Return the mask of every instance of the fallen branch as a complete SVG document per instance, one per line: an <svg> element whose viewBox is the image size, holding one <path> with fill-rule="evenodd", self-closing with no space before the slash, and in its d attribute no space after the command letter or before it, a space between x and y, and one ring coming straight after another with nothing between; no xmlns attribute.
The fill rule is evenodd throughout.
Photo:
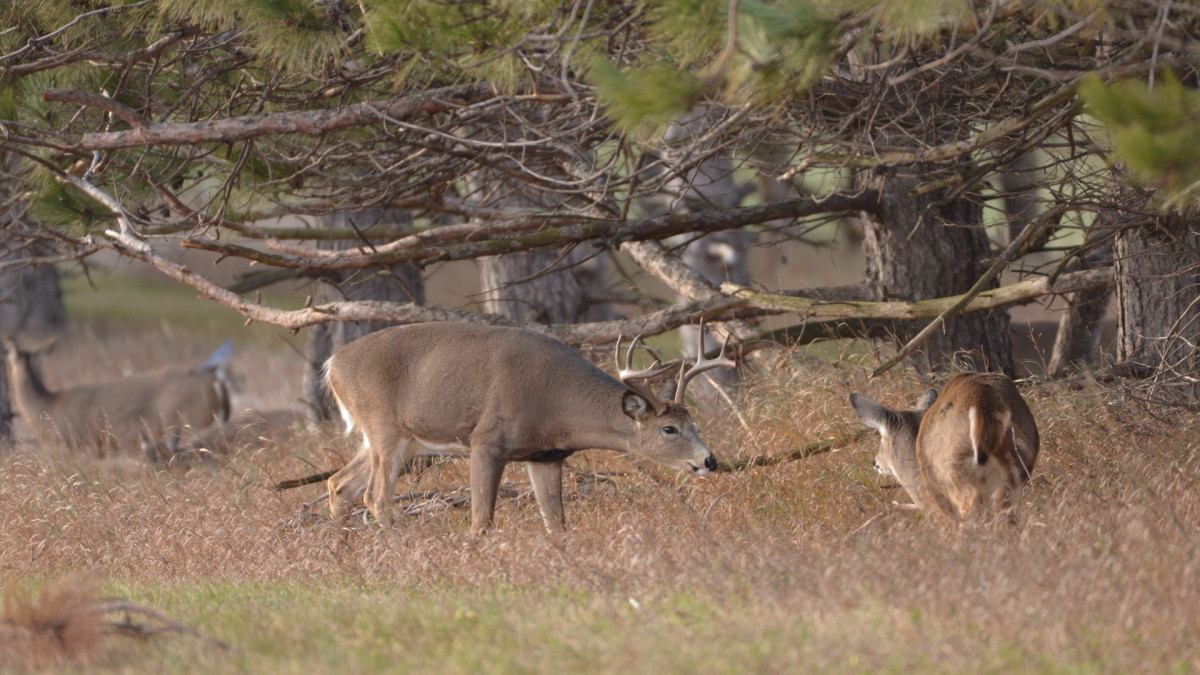
<svg viewBox="0 0 1200 675"><path fill-rule="evenodd" d="M100 601L95 596L101 581L96 574L77 576L47 585L35 598L8 593L0 614L0 668L47 669L66 665L85 666L102 658L109 652L111 634L147 638L169 632L184 634L198 638L219 649L229 649L225 643L149 608L122 600ZM134 616L143 620L135 623Z"/></svg>
<svg viewBox="0 0 1200 675"><path fill-rule="evenodd" d="M965 294L912 302L890 301L883 302L839 300L832 301L804 298L758 291L730 283L721 285L721 291L754 307L798 314L801 318L906 320L937 317L960 302ZM1039 277L981 292L960 309L962 313L991 309L1033 300L1043 296L1109 288L1114 283L1113 268L1101 268L1062 274L1052 281L1047 277Z"/></svg>
<svg viewBox="0 0 1200 675"><path fill-rule="evenodd" d="M805 445L799 448L783 452L766 454L720 462L717 471L722 472L731 472L803 459L835 450L869 436L873 431L869 429L861 429L834 438Z"/></svg>

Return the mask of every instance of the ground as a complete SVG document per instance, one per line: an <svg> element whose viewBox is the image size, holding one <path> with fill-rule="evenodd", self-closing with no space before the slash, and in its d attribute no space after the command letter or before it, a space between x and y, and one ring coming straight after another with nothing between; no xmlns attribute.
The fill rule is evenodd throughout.
<svg viewBox="0 0 1200 675"><path fill-rule="evenodd" d="M235 456L218 470L160 470L134 459L81 457L23 442L0 457L0 566L10 619L23 596L91 575L99 598L124 598L227 645L184 632L167 632L144 641L107 635L103 648L78 656L94 672L498 672L1192 672L1200 670L1200 458L1195 414L1147 406L1119 387L1043 385L1022 388L1043 433L1042 450L1018 525L979 525L956 532L896 505L907 497L871 468L876 438L863 434L846 398L854 390L893 406L912 403L925 386L905 371L868 381L871 363L859 355L833 363L794 358L749 382L734 413L725 401L698 402L697 412L706 440L722 460L780 453L838 437L831 452L698 478L600 451L572 457L566 504L569 532L547 535L519 470L505 475L513 491L497 506L497 530L480 539L468 536L469 512L440 502L467 483L466 462L449 460L400 483L413 514L384 531L360 517L346 530L328 523L318 487L273 492L273 482L336 466L350 446L336 435L319 434ZM77 332L55 353L54 378L101 378L150 359L204 358L232 328L220 322L191 328L104 325ZM293 406L303 363L284 335L253 333L238 338L239 400L262 407ZM65 661L48 669L76 669Z"/></svg>

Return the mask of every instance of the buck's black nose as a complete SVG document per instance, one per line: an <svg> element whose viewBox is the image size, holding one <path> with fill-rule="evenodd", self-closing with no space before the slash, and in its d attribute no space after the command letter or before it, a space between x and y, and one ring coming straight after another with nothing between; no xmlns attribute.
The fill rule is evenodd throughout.
<svg viewBox="0 0 1200 675"><path fill-rule="evenodd" d="M704 465L707 470L712 471L716 471L718 468L718 462L714 455L710 454L705 460Z"/></svg>

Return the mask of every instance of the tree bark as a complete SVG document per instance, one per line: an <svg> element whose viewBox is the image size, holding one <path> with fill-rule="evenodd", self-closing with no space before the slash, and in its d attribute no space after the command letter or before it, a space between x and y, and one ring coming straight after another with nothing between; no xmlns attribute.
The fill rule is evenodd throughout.
<svg viewBox="0 0 1200 675"><path fill-rule="evenodd" d="M399 264L376 270L329 272L317 285L313 293L314 304L347 300L376 300L402 302L424 302L424 287L420 271L410 265ZM307 361L304 380L305 402L311 419L318 421L331 419L336 412L323 382L323 369L326 362L340 347L372 332L397 324L396 322L330 322L314 325L309 329L307 344ZM334 227L354 226L360 229L407 220L407 216L400 211L376 209L350 212L334 212L327 217L328 225ZM336 251L362 245L362 242L330 241L321 244Z"/></svg>
<svg viewBox="0 0 1200 675"><path fill-rule="evenodd" d="M588 261L585 251L569 242L559 245L481 258L480 269L484 311L515 321L549 323L576 323L591 315L609 318L605 308L593 308L587 290L599 291L608 273L601 266L604 260L595 256ZM552 185L541 186L516 178L512 165L502 163L481 165L468 176L469 198L474 206L511 212L554 215L562 206L581 207L588 203L583 197L557 192ZM521 164L554 182L570 183L569 166L575 163L591 164L582 140L575 151L568 151L566 141L559 147L531 149L520 158ZM475 136L493 143L528 141L528 130L519 124L507 122L475 130ZM533 119L544 121L555 114L554 110L534 107L524 111ZM487 225L482 220L474 219L481 228Z"/></svg>
<svg viewBox="0 0 1200 675"><path fill-rule="evenodd" d="M1114 253L1117 275L1118 359L1131 365L1137 374L1178 385L1172 389L1181 398L1194 402L1197 395L1197 377L1200 373L1200 313L1197 290L1200 285L1200 235L1185 216L1171 215L1151 218L1144 225L1127 227L1117 234Z"/></svg>
<svg viewBox="0 0 1200 675"><path fill-rule="evenodd" d="M753 191L752 184L738 184L729 151L694 143L713 125L704 106L699 106L671 125L665 136L668 147L664 154L668 169L677 177L668 184L673 194L674 213L699 213L713 208L737 209L746 195ZM750 284L748 251L756 239L754 234L740 229L707 234L687 244L680 255L682 262L715 287L723 283ZM679 333L683 358L693 358L700 348L705 353L720 346L725 335L732 335L740 339L747 339L756 332L748 323L739 320L712 327L705 336L701 334L698 326L681 326ZM739 381L740 370L736 369L715 369L700 380L701 391L711 381L727 387ZM708 153L698 158L669 151L672 142L680 142L695 153ZM696 299L680 292L680 300Z"/></svg>
<svg viewBox="0 0 1200 675"><path fill-rule="evenodd" d="M965 196L942 202L939 193L913 194L918 185L936 178L931 167L915 167L913 176L872 174L866 181L881 193L878 214L864 214L867 283L875 300L896 299L915 301L959 294L968 290L987 270L985 259L992 255L983 227L981 205ZM967 368L1016 374L1008 336L1008 313L1003 308L952 317L941 331L929 338L908 360L920 374L947 369L957 361ZM891 338L904 344L922 330L924 322L896 321Z"/></svg>
<svg viewBox="0 0 1200 675"><path fill-rule="evenodd" d="M0 335L23 334L38 337L59 333L65 328L66 318L57 269L49 264L37 266L20 266L0 274ZM17 175L19 161L14 154L0 154L0 230L5 235L0 253L0 261L9 261L32 257L42 257L50 253L46 244L30 244L14 234L15 230L24 226L27 216L28 204L24 199L15 198L13 193L20 185ZM12 440L14 414L10 397L7 368L0 366L0 443L7 444Z"/></svg>

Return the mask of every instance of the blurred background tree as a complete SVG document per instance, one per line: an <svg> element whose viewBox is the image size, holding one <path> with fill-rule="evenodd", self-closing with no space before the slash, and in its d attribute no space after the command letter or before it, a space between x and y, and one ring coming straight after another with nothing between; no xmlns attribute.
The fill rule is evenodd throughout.
<svg viewBox="0 0 1200 675"><path fill-rule="evenodd" d="M745 321L774 312L730 300L680 252L703 233L736 232L731 249L852 219L863 226L866 276L855 289L771 289L836 300L921 300L987 289L1014 277L1058 276L1107 265L1096 252L1114 245L1121 368L1173 396L1197 368L1184 349L1199 337L1190 315L1197 270L1187 217L1195 164L1184 121L1192 99L1198 14L1188 4L1153 2L850 2L674 0L651 4L626 2L218 1L200 4L166 0L73 4L36 0L3 9L9 30L0 35L0 149L20 159L18 192L30 205L17 237L55 242L58 256L77 257L102 248L145 263L256 320L297 328L327 321L460 320L521 323L579 343L603 343L621 333L662 332L699 318ZM353 295L286 312L247 297L249 290L281 277L317 276L344 287L398 264L429 265L486 256L486 314L425 304L418 294L377 302ZM1013 372L1008 313L996 309L946 317L941 329L913 344L925 322L880 320L864 326L880 345L896 345L922 371L965 365ZM175 260L175 245L275 269L224 288ZM613 253L625 253L679 296L665 298L607 267ZM1097 311L1064 314L1064 343L1095 344ZM376 209L404 215L366 230L329 216ZM1113 277L1094 273L1075 299L1098 308ZM597 303L615 299L644 308L615 323ZM703 125L684 134L669 131L702 105ZM1077 347L1062 363L1094 366L1095 352ZM862 322L834 322L833 330L864 330ZM1150 91L1142 104L1122 87ZM744 323L732 331L749 338L756 327ZM340 240L336 250L304 242ZM1132 188L1125 167L1142 179ZM737 276L720 265L711 275Z"/></svg>

